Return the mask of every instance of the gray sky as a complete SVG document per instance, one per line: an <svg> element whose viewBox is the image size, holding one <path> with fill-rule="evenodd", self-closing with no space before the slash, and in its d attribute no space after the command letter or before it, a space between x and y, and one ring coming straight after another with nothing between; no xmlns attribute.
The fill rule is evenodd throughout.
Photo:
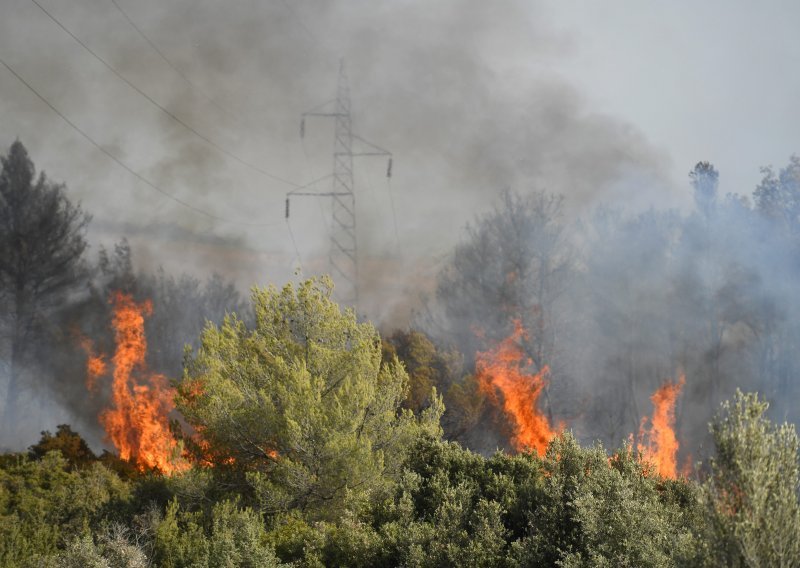
<svg viewBox="0 0 800 568"><path fill-rule="evenodd" d="M797 103L800 98L800 43L796 30L800 7L796 2L505 1L452 0L340 1L302 0L115 0L181 73L177 73L140 37L110 0L37 0L41 5L130 82L214 144L267 172L303 184L331 172L332 123L309 119L305 141L299 139L299 114L334 96L339 57L345 58L352 91L355 131L394 153L394 176L388 188L383 159L358 161L356 174L363 289L373 292L367 311L377 319L392 314L390 299L430 282L437 263L463 233L464 223L488 208L502 187L563 192L573 213L604 202L639 209L650 205L688 207L687 173L698 160L712 160L721 172L722 190L749 193L760 178L760 165L783 165L800 148ZM149 188L90 145L4 69L0 67L0 120L6 149L17 135L27 146L35 162L94 214L91 242L109 245L126 234L133 242L139 262L195 272L219 270L245 284L287 281L298 265L283 214L284 194L291 188L231 159L164 114L100 63L29 0L0 0L0 57L70 119L131 168L182 200L236 223L222 223L199 215ZM329 203L308 198L293 201L291 224L306 273L325 269ZM389 190L394 202L399 233L395 236ZM267 227L244 227L240 222L274 224Z"/></svg>
<svg viewBox="0 0 800 568"><path fill-rule="evenodd" d="M609 113L633 124L657 147L670 154L672 175L680 182L696 160L708 159L720 169L723 190L749 194L761 178L759 167L771 164L777 167L787 164L790 154L800 152L800 37L797 32L800 4L791 0L757 2L715 0L700 2L638 2L634 0L603 2L578 2L571 0L551 4L554 26L572 37L573 49L561 64L561 72L585 97L588 105L597 112Z"/></svg>

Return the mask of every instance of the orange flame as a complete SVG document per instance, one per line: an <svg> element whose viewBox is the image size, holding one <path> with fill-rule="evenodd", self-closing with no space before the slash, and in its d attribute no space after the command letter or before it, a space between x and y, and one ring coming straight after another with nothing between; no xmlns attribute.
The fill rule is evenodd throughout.
<svg viewBox="0 0 800 568"><path fill-rule="evenodd" d="M96 354L94 351L94 345L91 339L82 335L79 339L81 347L87 354L86 373L86 385L88 390L92 391L96 391L97 387L97 380L107 373L107 366L105 358L102 354Z"/></svg>
<svg viewBox="0 0 800 568"><path fill-rule="evenodd" d="M156 468L167 474L173 473L187 469L190 465L179 457L179 447L169 431L168 414L174 407L173 402L174 390L168 386L165 376L147 372L145 361L147 346L144 330L144 317L152 313L152 304L148 301L138 305L130 295L118 293L113 296L114 313L112 323L115 333L116 349L113 358L112 407L100 413L100 421L106 431L108 438L118 450L121 458L127 460L135 460L141 470ZM90 375L92 370L90 358Z"/></svg>
<svg viewBox="0 0 800 568"><path fill-rule="evenodd" d="M676 479L678 475L677 456L679 445L674 429L675 423L675 406L679 395L685 383L685 375L681 373L677 382L667 381L650 397L654 407L653 415L650 421L650 429L646 430L647 417L643 418L637 448L643 462L653 466L658 475L665 478Z"/></svg>
<svg viewBox="0 0 800 568"><path fill-rule="evenodd" d="M550 441L555 437L556 433L545 416L537 409L537 402L544 388L549 369L546 365L537 373L532 375L525 372L524 368L531 365L531 360L526 357L520 345L520 340L528 335L519 320L514 320L514 333L486 352L478 352L476 356L476 368L479 388L498 404L497 392L502 395L503 410L511 422L514 429L514 435L511 441L516 450L534 450L543 456Z"/></svg>

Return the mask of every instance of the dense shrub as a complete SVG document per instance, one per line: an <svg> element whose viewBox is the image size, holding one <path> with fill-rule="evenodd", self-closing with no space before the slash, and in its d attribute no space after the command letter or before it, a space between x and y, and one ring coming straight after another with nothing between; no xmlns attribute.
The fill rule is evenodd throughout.
<svg viewBox="0 0 800 568"><path fill-rule="evenodd" d="M68 460L57 450L44 455L40 461L21 456L11 463L6 463L0 471L0 566L18 566L25 560L51 553L77 538L86 536L100 527L101 520L115 508L123 508L130 497L130 487L100 463L94 463L82 469L70 469Z"/></svg>

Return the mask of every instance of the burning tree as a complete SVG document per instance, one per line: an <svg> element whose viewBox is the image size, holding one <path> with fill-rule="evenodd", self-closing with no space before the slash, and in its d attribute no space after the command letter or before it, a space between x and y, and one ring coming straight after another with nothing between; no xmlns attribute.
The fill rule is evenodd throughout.
<svg viewBox="0 0 800 568"><path fill-rule="evenodd" d="M449 333L465 353L475 353L485 345L474 333L476 326L482 330L487 340L500 341L513 331L515 319L531 332L523 347L538 371L547 363L552 367L557 361L556 335L561 325L558 304L564 298L574 267L574 257L561 221L563 198L542 192L522 195L507 190L493 212L478 219L476 225L467 227L468 239L456 247L452 260L440 275L436 298L443 309Z"/></svg>
<svg viewBox="0 0 800 568"><path fill-rule="evenodd" d="M652 467L657 474L665 478L674 479L678 476L677 456L679 444L675 431L675 408L678 398L685 383L685 375L681 374L677 382L667 381L650 397L654 409L648 429L646 418L642 419L637 447L641 459L648 467Z"/></svg>
<svg viewBox="0 0 800 568"><path fill-rule="evenodd" d="M564 336L566 310L562 309L575 272L575 257L561 220L563 199L559 196L541 192L523 195L507 190L493 211L477 219L475 224L467 228L468 238L457 246L452 259L440 274L436 297L443 319L444 336L464 353L477 354L515 334L516 322L529 332L515 338L522 355L528 362L527 368L533 375L550 374L557 379L553 382L563 385L566 374L566 356L557 338ZM553 411L548 383L539 380L533 400L540 400L546 422L553 422ZM493 434L490 430L481 432L473 430L467 443L472 447L489 448L498 441L486 439Z"/></svg>
<svg viewBox="0 0 800 568"><path fill-rule="evenodd" d="M199 459L239 475L240 483L256 492L267 510L280 511L295 507L324 516L340 510L348 500L361 501L376 493L396 472L413 439L423 433L440 436L439 419L443 410L439 396L431 396L431 405L417 417L409 410L400 408L409 380L398 360L381 364L381 340L371 323L358 323L352 310L342 312L331 299L332 285L329 280L309 280L296 287L254 289L252 299L256 322L252 330L234 314L219 327L210 325L202 335L200 348L188 362L177 399L177 407L202 440L196 444Z"/></svg>
<svg viewBox="0 0 800 568"><path fill-rule="evenodd" d="M115 446L121 459L130 461L141 470L156 468L165 473L170 474L187 469L190 465L180 457L180 448L169 429L169 415L174 407L173 398L176 391L169 386L166 376L148 371L146 362L147 344L144 328L145 318L152 313L152 303L148 300L141 303L136 303L131 295L118 292L112 296L113 312L112 323L116 348L110 362L113 367L110 406L101 412L99 419L105 430L107 439ZM103 354L95 353L89 338L83 338L82 345L87 354L87 388L94 393L99 389L99 380L108 372L110 365Z"/></svg>
<svg viewBox="0 0 800 568"><path fill-rule="evenodd" d="M543 456L556 432L538 406L539 398L546 385L546 377L549 371L547 366L542 367L537 373L531 374L525 371L526 367L531 365L531 359L526 357L520 346L520 342L528 334L517 319L514 333L490 350L478 353L476 357L476 371L480 387L497 406L501 406L513 429L511 440L516 450L536 451Z"/></svg>

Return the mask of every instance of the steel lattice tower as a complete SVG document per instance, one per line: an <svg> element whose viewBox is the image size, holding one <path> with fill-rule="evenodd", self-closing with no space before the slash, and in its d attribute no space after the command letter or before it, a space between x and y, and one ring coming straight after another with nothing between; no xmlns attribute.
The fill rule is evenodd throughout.
<svg viewBox="0 0 800 568"><path fill-rule="evenodd" d="M289 218L289 196L303 196L332 197L332 224L330 237L329 260L331 274L336 284L336 297L342 303L358 309L359 276L354 169L354 156L388 156L387 177L391 177L391 153L363 139L352 131L350 88L344 65L344 61L340 61L336 98L302 114L301 129L301 138L305 133L305 118L311 116L333 118L335 123L334 130L334 145L332 183L332 190L328 192L312 192L295 190L287 193L286 208L286 217ZM353 151L354 141L365 147L363 151ZM324 111L325 106L329 108L329 112Z"/></svg>
<svg viewBox="0 0 800 568"><path fill-rule="evenodd" d="M354 306L358 305L358 259L352 145L353 141L351 111L350 90L343 62L341 62L338 76L336 104L334 115L335 129L332 200L332 224L329 260L334 280L339 282L340 289L345 287L338 295L341 301Z"/></svg>

